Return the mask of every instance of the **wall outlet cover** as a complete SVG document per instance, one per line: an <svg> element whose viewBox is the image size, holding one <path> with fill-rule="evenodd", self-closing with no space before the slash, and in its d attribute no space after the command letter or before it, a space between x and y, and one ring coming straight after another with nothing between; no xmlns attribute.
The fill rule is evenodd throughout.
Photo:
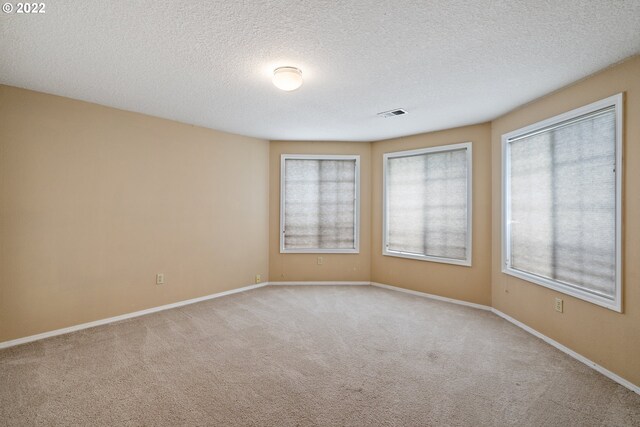
<svg viewBox="0 0 640 427"><path fill-rule="evenodd" d="M563 312L563 300L560 298L555 298L555 310L561 313Z"/></svg>

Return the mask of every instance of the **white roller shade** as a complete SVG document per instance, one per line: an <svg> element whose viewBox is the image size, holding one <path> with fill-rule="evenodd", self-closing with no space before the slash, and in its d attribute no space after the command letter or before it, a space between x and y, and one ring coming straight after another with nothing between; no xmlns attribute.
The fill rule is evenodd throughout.
<svg viewBox="0 0 640 427"><path fill-rule="evenodd" d="M469 224L468 188L469 176L469 147L409 154L393 153L386 158L386 252L456 260L468 260Z"/></svg>
<svg viewBox="0 0 640 427"><path fill-rule="evenodd" d="M616 118L615 108L611 107L509 141L509 178L510 252L508 263L511 268L558 281L585 291L613 299L616 293Z"/></svg>
<svg viewBox="0 0 640 427"><path fill-rule="evenodd" d="M357 159L315 159L285 158L283 164L284 169L283 198L283 244L285 250L355 250L357 245L356 240L356 227Z"/></svg>

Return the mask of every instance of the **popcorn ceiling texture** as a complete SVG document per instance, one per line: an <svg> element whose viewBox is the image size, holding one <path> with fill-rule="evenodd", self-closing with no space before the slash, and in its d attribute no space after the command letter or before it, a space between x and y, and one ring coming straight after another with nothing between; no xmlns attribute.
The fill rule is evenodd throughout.
<svg viewBox="0 0 640 427"><path fill-rule="evenodd" d="M0 83L36 90L235 133L268 139L327 140L376 140L487 121L529 101L640 52L640 0L619 0L614 2L533 0L518 3L510 0L479 1L443 0L347 1L180 1L47 1L45 15L0 14ZM290 93L280 92L270 82L271 70L284 64L302 68L305 82L300 90ZM406 108L410 115L382 120L376 113L398 107Z"/></svg>

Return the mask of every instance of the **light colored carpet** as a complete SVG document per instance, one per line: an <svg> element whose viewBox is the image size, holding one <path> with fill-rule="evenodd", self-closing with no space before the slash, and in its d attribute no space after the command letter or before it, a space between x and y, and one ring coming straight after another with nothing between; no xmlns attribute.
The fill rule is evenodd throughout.
<svg viewBox="0 0 640 427"><path fill-rule="evenodd" d="M297 286L289 287L267 287L0 351L0 424L12 426L39 425L221 425L302 426L325 425L484 425L577 426L600 425L640 425L640 397L491 313L367 286Z"/></svg>

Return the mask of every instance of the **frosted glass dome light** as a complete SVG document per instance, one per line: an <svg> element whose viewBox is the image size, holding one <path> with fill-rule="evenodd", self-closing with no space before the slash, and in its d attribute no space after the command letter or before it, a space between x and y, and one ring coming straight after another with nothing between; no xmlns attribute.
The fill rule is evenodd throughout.
<svg viewBox="0 0 640 427"><path fill-rule="evenodd" d="M278 88L285 91L292 91L297 89L301 86L303 82L302 75L302 71L294 67L287 66L281 67L275 69L273 73L273 84Z"/></svg>

